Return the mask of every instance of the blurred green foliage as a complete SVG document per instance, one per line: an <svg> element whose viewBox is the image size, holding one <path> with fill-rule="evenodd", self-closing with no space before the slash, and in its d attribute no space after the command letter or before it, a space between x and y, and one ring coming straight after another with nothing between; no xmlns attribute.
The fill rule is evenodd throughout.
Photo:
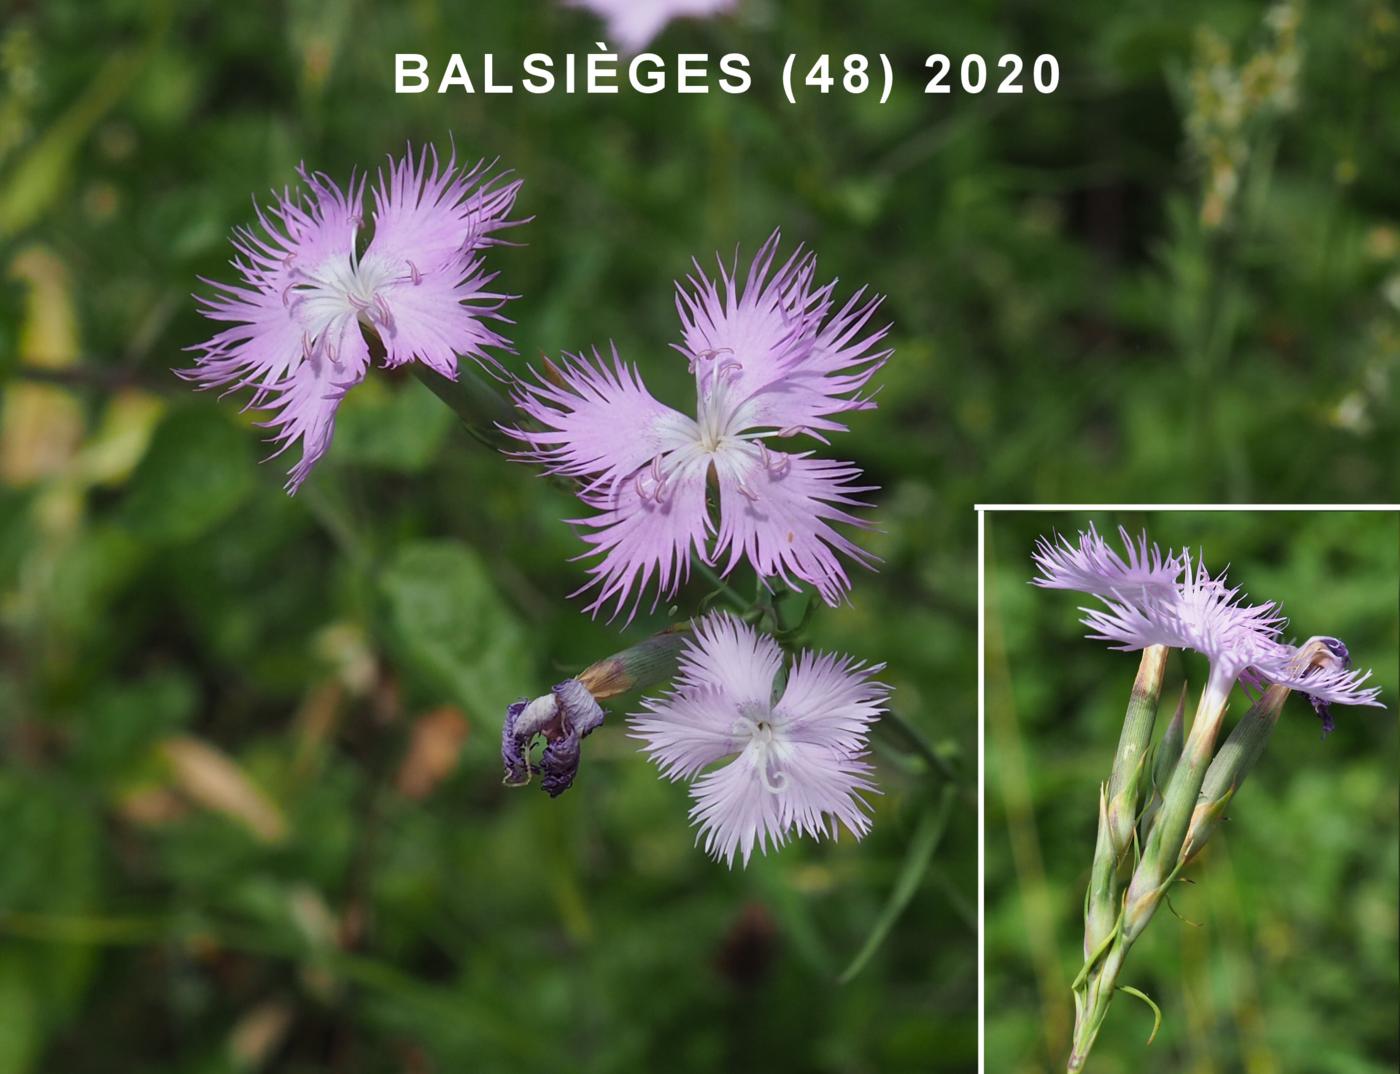
<svg viewBox="0 0 1400 1074"><path fill-rule="evenodd" d="M411 378L377 374L347 398L331 454L295 500L281 493L282 461L259 467L255 416L191 393L169 373L209 331L188 297L199 275L228 278L228 230L250 219L249 195L285 186L299 160L341 178L414 140L500 159L524 178L525 248L494 251L525 358L614 341L664 399L685 398L669 283L697 256L757 245L775 225L816 247L827 272L886 293L897 357L881 375L881 406L836 443L879 483L878 530L862 538L884 563L857 581L852 606L816 615L809 641L887 663L901 713L969 772L976 745L974 503L1022 500L1396 500L1395 376L1400 260L1394 189L1397 21L1385 0L1312 5L1297 30L1295 99L1254 107L1245 64L1279 45L1253 2L1056 6L743 0L738 16L670 27L659 51L747 52L756 84L746 96L392 96L392 53L585 53L602 32L593 17L548 0L485 4L293 0L267 5L89 0L9 0L0 20L0 563L0 1072L300 1070L970 1070L975 1058L975 812L961 791L930 869L871 963L847 986L833 980L876 925L936 802L929 778L895 752L882 753L875 831L863 845L795 846L731 875L694 848L682 790L659 782L615 725L590 738L582 779L560 801L500 788L496 740L501 700L540 689L664 622L665 608L620 633L566 599L582 578L567 494L483 449ZM1054 97L924 97L924 56L933 52L1057 54L1065 76ZM836 95L783 104L777 80L786 53L889 52L901 83L888 104ZM1341 942L1308 968L1341 1006L1370 998ZM1353 812L1321 808L1342 784L1321 777L1293 816L1342 824ZM1040 1023L1028 991L1011 1014L1030 1039ZM1217 222L1202 210L1219 189L1237 191ZM1074 790L1097 780L1088 748Z"/></svg>
<svg viewBox="0 0 1400 1074"><path fill-rule="evenodd" d="M1396 789L1400 624L1395 581L1400 570L1400 519L1392 513L1227 513L1118 514L1018 513L989 516L987 543L987 1069L1012 1072L1063 1069L1073 1017L1070 984L1083 962L1083 901L1094 844L1098 784L1107 777L1139 658L1084 638L1077 610L1086 597L1031 587L1030 553L1037 535L1075 534L1092 520L1106 533L1121 525L1172 548L1190 547L1256 601L1280 601L1293 638L1332 634L1347 642L1357 666L1373 668L1387 709L1337 708L1337 731L1322 741L1319 721L1304 698L1291 697L1266 751L1230 808L1227 821L1171 900L1177 915L1161 910L1129 954L1122 980L1154 997L1165 1013L1163 1028L1150 1048L1151 1012L1130 998L1118 997L1087 1068L1100 1072L1255 1071L1379 1072L1393 1070L1397 1060L1396 1010L1400 1003L1400 946L1394 909L1400 901L1400 802ZM1166 727L1184 682L1189 684L1188 721L1207 668L1201 657L1176 653L1169 663L1157 733ZM1231 718L1249 706L1237 691Z"/></svg>

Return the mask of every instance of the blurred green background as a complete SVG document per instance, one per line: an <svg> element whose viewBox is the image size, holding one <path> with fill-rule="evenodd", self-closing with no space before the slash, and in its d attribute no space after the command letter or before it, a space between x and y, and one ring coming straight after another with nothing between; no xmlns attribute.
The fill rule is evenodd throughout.
<svg viewBox="0 0 1400 1074"><path fill-rule="evenodd" d="M500 159L523 177L524 249L495 251L524 357L615 340L664 399L686 398L669 282L712 251L756 246L775 225L818 249L825 272L886 293L897 357L881 375L881 406L835 443L878 482L877 574L857 577L852 606L816 616L809 640L887 663L901 713L969 773L976 742L974 503L1022 500L1396 500L1400 247L1394 179L1400 20L1378 0L1271 9L1247 2L1030 4L741 0L738 15L669 27L658 51L746 52L756 83L746 96L392 96L394 51L519 57L590 50L601 24L552 0L146 4L133 0L2 0L0 36L0 727L0 1070L642 1070L968 1071L974 1062L975 813L965 790L901 920L860 976L838 988L832 977L871 932L939 793L919 767L882 753L875 831L863 845L795 846L732 875L694 849L682 790L659 782L614 726L590 739L583 779L560 801L500 788L496 740L500 709L622 644L565 598L581 579L567 496L474 443L419 383L376 373L347 399L330 454L294 501L237 405L191 394L169 372L208 331L188 297L198 275L228 278L228 229L251 219L250 194L289 184L299 160L342 179L414 139ZM1054 96L923 96L925 55L1057 54L1064 77ZM784 104L777 80L784 56L889 52L901 83L888 104L837 94Z"/></svg>
<svg viewBox="0 0 1400 1074"><path fill-rule="evenodd" d="M1290 697L1267 749L1229 810L1228 819L1171 899L1181 921L1164 906L1129 954L1121 981L1145 991L1164 1011L1163 1027L1149 1048L1152 1013L1132 997L1117 997L1086 1069L1099 1073L1378 1074L1396 1069L1400 974L1396 908L1400 903L1400 798L1396 791L1397 705L1400 701L1400 518L1391 512L1231 513L1006 513L987 516L987 1069L1010 1073L1063 1069L1074 1019L1070 985L1083 963L1083 900L1094 846L1098 783L1107 779L1139 657L1084 638L1078 607L1092 602L1081 594L1032 588L1030 555L1036 536L1063 533L1072 538L1092 521L1106 534L1121 524L1171 548L1190 547L1256 601L1277 600L1290 620L1287 637L1333 634L1349 644L1355 665L1372 669L1387 708L1336 708L1337 731L1323 741L1319 721L1305 698ZM1158 735L1175 709L1183 680L1190 684L1187 723L1207 672L1203 657L1175 652L1167 668ZM1249 708L1243 692L1236 690L1229 721Z"/></svg>

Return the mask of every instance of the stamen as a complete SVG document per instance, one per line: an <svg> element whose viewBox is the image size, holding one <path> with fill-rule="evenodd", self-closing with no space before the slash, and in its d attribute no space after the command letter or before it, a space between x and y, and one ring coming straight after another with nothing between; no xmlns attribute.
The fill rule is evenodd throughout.
<svg viewBox="0 0 1400 1074"><path fill-rule="evenodd" d="M410 270L412 284L416 286L420 285L422 281L422 275L412 260L408 260L407 264Z"/></svg>
<svg viewBox="0 0 1400 1074"><path fill-rule="evenodd" d="M732 348L726 347L721 348L713 348L708 350L697 352L692 354L688 362L688 372L695 373L697 366L699 362L711 360L724 353L733 354Z"/></svg>
<svg viewBox="0 0 1400 1074"><path fill-rule="evenodd" d="M761 439L758 443L762 465L773 477L780 477L790 470L791 457L784 453L770 452L765 443Z"/></svg>
<svg viewBox="0 0 1400 1074"><path fill-rule="evenodd" d="M736 482L738 491L750 501L754 503L758 502L759 498L745 483L742 479Z"/></svg>
<svg viewBox="0 0 1400 1074"><path fill-rule="evenodd" d="M382 294L376 292L374 299L374 306L380 317L381 324L388 330L393 331L394 327L394 319L385 299Z"/></svg>

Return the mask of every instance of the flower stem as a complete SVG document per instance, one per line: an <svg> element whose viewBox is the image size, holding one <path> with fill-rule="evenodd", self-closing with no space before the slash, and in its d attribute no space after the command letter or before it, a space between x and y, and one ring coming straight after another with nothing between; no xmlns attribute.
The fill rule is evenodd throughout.
<svg viewBox="0 0 1400 1074"><path fill-rule="evenodd" d="M453 381L418 362L412 362L409 367L414 376L455 412L470 435L488 448L497 449L508 448L510 443L500 427L514 424L519 419L515 409L502 393L464 364L459 367L457 379Z"/></svg>
<svg viewBox="0 0 1400 1074"><path fill-rule="evenodd" d="M745 598L734 589L716 572L708 565L697 558L692 558L694 569L715 587L718 592L727 598L738 612L748 613L754 609L754 603Z"/></svg>
<svg viewBox="0 0 1400 1074"><path fill-rule="evenodd" d="M1129 944L1145 929L1178 866L1178 860L1206 773L1211 761L1235 676L1213 665L1206 687L1203 691L1182 754L1164 794L1163 803L1149 834L1143 854L1129 886L1124 905L1123 936Z"/></svg>
<svg viewBox="0 0 1400 1074"><path fill-rule="evenodd" d="M877 731L883 729L887 734L891 733L947 782L960 783L960 776L954 765L945 757L937 751L920 730L910 723L894 709L885 712L875 726Z"/></svg>

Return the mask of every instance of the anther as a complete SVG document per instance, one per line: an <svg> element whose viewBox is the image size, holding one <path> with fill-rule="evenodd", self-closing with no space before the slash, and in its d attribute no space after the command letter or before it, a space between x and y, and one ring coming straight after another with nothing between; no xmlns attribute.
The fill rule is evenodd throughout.
<svg viewBox="0 0 1400 1074"><path fill-rule="evenodd" d="M394 322L392 314L382 294L376 293L374 300L374 306L379 314L381 323L386 329L393 330Z"/></svg>

